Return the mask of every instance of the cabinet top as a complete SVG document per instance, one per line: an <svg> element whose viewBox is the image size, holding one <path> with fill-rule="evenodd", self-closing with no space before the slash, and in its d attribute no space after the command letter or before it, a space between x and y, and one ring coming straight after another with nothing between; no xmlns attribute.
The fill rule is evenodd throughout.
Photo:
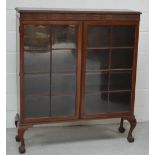
<svg viewBox="0 0 155 155"><path fill-rule="evenodd" d="M116 10L100 9L71 9L67 8L69 9L65 8L67 9L57 8L28 8L18 7L14 9L16 10L16 11L20 13L53 13L51 12L56 13L95 13L110 14L141 14L141 12L128 10Z"/></svg>

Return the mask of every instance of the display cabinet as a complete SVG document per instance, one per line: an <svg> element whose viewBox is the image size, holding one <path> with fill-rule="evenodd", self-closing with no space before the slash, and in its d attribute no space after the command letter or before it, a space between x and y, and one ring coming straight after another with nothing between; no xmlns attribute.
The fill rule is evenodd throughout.
<svg viewBox="0 0 155 155"><path fill-rule="evenodd" d="M16 116L15 123L18 130L16 140L20 142L19 152L24 154L25 150L24 135L25 130L37 124L96 119L117 118L121 118L119 131L124 133L123 121L128 120L130 124L129 134L127 138L129 142L134 142L132 132L136 125L136 120L134 114L134 102L135 94L136 74L138 39L139 30L140 12L121 10L63 10L20 8L16 8L17 14L17 72L18 94L18 112Z"/></svg>

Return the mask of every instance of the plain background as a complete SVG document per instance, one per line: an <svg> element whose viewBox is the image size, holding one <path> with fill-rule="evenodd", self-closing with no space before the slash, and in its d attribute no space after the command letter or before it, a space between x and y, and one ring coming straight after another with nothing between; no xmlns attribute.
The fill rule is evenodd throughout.
<svg viewBox="0 0 155 155"><path fill-rule="evenodd" d="M6 38L7 36L6 43L6 121L6 128L10 128L14 127L14 117L16 113L17 105L16 79L16 13L14 9L16 7L21 7L54 8L72 8L105 9L127 9L134 10L142 12L140 26L139 46L138 57L137 79L136 90L135 109L135 113L136 117L139 122L148 121L149 117L149 26L148 22L149 14L149 7L148 0L7 0L6 13ZM103 120L101 123L105 121Z"/></svg>

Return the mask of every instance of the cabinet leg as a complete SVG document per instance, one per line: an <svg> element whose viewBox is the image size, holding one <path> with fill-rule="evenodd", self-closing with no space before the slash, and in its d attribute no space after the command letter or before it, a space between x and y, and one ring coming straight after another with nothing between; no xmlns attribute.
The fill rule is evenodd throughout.
<svg viewBox="0 0 155 155"><path fill-rule="evenodd" d="M15 117L15 123L16 129L18 127L19 119L19 114L17 113Z"/></svg>
<svg viewBox="0 0 155 155"><path fill-rule="evenodd" d="M133 138L132 133L134 129L136 126L137 122L135 116L132 116L128 117L123 118L129 121L128 122L130 123L130 128L127 139L128 141L128 142L132 143L130 142L134 142L134 136Z"/></svg>
<svg viewBox="0 0 155 155"><path fill-rule="evenodd" d="M24 135L25 131L29 128L25 126L19 126L18 129L18 135L16 137L16 141L20 142L21 144L19 147L19 152L21 153L25 153L25 148Z"/></svg>
<svg viewBox="0 0 155 155"><path fill-rule="evenodd" d="M19 136L17 134L15 137L16 142L20 142Z"/></svg>
<svg viewBox="0 0 155 155"><path fill-rule="evenodd" d="M121 120L119 130L120 133L124 133L125 132L125 128L123 126L123 122L124 120L122 116Z"/></svg>

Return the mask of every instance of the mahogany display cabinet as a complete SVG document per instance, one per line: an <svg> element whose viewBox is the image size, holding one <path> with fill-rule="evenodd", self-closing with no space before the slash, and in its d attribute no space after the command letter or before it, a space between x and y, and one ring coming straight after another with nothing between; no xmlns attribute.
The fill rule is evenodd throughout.
<svg viewBox="0 0 155 155"><path fill-rule="evenodd" d="M123 126L123 121L128 120L130 127L127 139L130 143L134 141L132 132L136 125L136 120L134 114L134 101L135 95L136 73L139 29L140 12L124 10L62 10L42 9L20 8L16 8L17 14L17 63L18 103L18 112L15 118L15 122L17 129L16 141L20 142L19 153L25 153L24 134L25 130L37 124L62 122L83 120L117 118L121 118L119 132L123 133L125 130Z"/></svg>

